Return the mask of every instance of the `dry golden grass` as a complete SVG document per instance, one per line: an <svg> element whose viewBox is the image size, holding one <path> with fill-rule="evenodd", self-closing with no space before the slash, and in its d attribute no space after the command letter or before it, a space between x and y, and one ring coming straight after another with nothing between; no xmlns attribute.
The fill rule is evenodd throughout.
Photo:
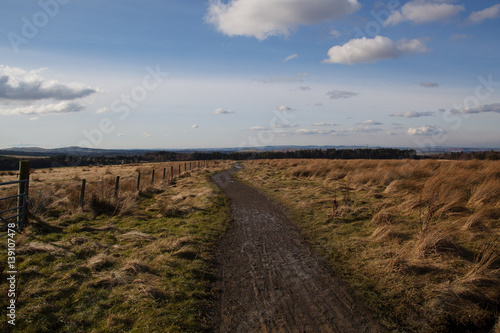
<svg viewBox="0 0 500 333"><path fill-rule="evenodd" d="M237 177L263 189L272 195L279 191L277 199L290 207L299 226L318 251L327 257L334 268L370 305L379 315L389 328L398 331L425 332L489 332L500 318L500 285L498 247L487 245L500 243L500 162L492 161L396 160L258 160L247 162Z"/></svg>
<svg viewBox="0 0 500 333"><path fill-rule="evenodd" d="M229 205L220 192L208 179L210 172L227 168L226 163L186 173L182 162L183 175L172 182L162 180L163 167L167 168L167 177L171 164L178 173L177 162L135 165L33 170L31 182L30 224L16 239L17 252L18 288L16 329L23 332L107 332L144 331L161 332L206 331L210 323L205 311L213 295L210 282L213 272L213 258L214 244L228 227ZM81 179L87 179L85 207L82 211L79 203ZM0 269L6 262L6 242L0 244ZM174 216L161 211L167 203L169 208L183 213ZM120 178L119 196L114 198L114 185L117 174ZM137 168L141 171L142 187L136 190ZM7 297L0 297L2 318L5 314ZM0 284L0 293L5 296L8 287L5 278ZM151 185L151 172L156 169L156 181ZM0 324L0 332L8 329L4 319ZM0 193L14 192L16 188L8 188Z"/></svg>

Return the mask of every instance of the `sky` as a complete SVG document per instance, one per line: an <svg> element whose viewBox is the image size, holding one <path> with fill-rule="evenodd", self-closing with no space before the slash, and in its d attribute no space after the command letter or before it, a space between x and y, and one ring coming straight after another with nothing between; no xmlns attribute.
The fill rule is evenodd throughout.
<svg viewBox="0 0 500 333"><path fill-rule="evenodd" d="M425 149L442 146L461 147L500 148L500 1L445 0L377 1L347 0L147 0L143 1L119 0L0 0L0 148L32 146L49 148L75 146L94 148L149 149L248 147L275 145L357 145Z"/></svg>

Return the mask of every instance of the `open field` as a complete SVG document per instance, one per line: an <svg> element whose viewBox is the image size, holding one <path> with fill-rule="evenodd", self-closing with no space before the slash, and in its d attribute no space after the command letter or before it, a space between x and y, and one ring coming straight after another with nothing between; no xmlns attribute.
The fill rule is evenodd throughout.
<svg viewBox="0 0 500 333"><path fill-rule="evenodd" d="M395 331L404 332L490 332L496 324L499 333L500 292L500 162L489 161L343 160L264 160L246 162L238 178L265 191L291 209L292 216L315 249L326 258L334 269L368 304L386 326Z"/></svg>
<svg viewBox="0 0 500 333"><path fill-rule="evenodd" d="M16 323L15 332L111 332L134 331L169 332L204 331L210 326L206 312L214 298L211 283L214 274L213 255L215 245L229 225L229 209L227 201L218 188L211 184L208 175L212 172L226 168L226 164L212 164L207 168L184 172L184 164L174 162L176 176L180 164L184 173L171 184L162 180L163 167L170 171L170 163L118 166L62 168L32 171L30 191L31 224L16 240L18 279ZM0 300L1 314L0 331L8 331L5 312L8 299L2 296ZM6 270L6 238L2 237L0 247L0 260L2 275ZM86 203L83 212L79 205L81 179L87 179ZM114 199L114 184L116 175L121 177L118 198ZM1 181L15 180L15 174L5 172L0 175ZM7 280L2 276L0 294L7 295ZM140 191L136 190L138 170L143 178ZM155 183L151 185L151 171L154 167L157 174ZM0 192L1 197L15 190L7 188Z"/></svg>

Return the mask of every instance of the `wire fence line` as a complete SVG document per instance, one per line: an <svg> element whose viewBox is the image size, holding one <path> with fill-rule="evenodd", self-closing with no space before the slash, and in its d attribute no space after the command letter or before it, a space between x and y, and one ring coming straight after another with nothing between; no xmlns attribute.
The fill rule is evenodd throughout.
<svg viewBox="0 0 500 333"><path fill-rule="evenodd" d="M21 230L28 223L28 214L42 214L47 212L49 207L59 200L70 209L80 209L84 211L89 203L97 200L116 201L124 200L131 194L154 190L154 187L174 185L178 178L191 176L189 173L219 166L228 161L212 160L199 160L201 161L171 162L164 162L157 165L124 165L131 168L136 167L135 172L120 172L120 175L113 175L109 168L98 174L93 175L87 179L81 169L70 179L59 180L48 183L40 179L41 174L52 173L52 169L38 171L30 175L29 164L19 171L19 180L0 183L0 188L5 187L0 193L0 234L8 228L9 223L15 222L16 230ZM19 188L18 193L14 194L16 184ZM70 172L66 177L71 176Z"/></svg>

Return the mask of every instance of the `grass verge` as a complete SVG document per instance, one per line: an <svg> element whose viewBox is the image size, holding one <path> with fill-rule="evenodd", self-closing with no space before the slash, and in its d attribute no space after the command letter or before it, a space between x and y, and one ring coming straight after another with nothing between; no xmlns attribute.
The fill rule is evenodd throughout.
<svg viewBox="0 0 500 333"><path fill-rule="evenodd" d="M32 332L199 332L209 330L210 320L206 314L212 300L211 281L214 275L213 256L214 247L229 225L229 205L222 193L210 181L207 171L192 173L176 180L174 184L160 187L149 187L128 195L133 196L133 205L119 215L113 207L122 207L124 203L95 196L85 211L79 211L72 207L72 213L64 212L59 205L56 212L48 210L43 216L34 216L30 225L16 240L17 251L16 262L18 272L16 325L13 331ZM0 331L8 331L11 327L6 322L7 282L2 276L0 305L1 311ZM1 238L0 259L2 273L6 271L6 239Z"/></svg>

